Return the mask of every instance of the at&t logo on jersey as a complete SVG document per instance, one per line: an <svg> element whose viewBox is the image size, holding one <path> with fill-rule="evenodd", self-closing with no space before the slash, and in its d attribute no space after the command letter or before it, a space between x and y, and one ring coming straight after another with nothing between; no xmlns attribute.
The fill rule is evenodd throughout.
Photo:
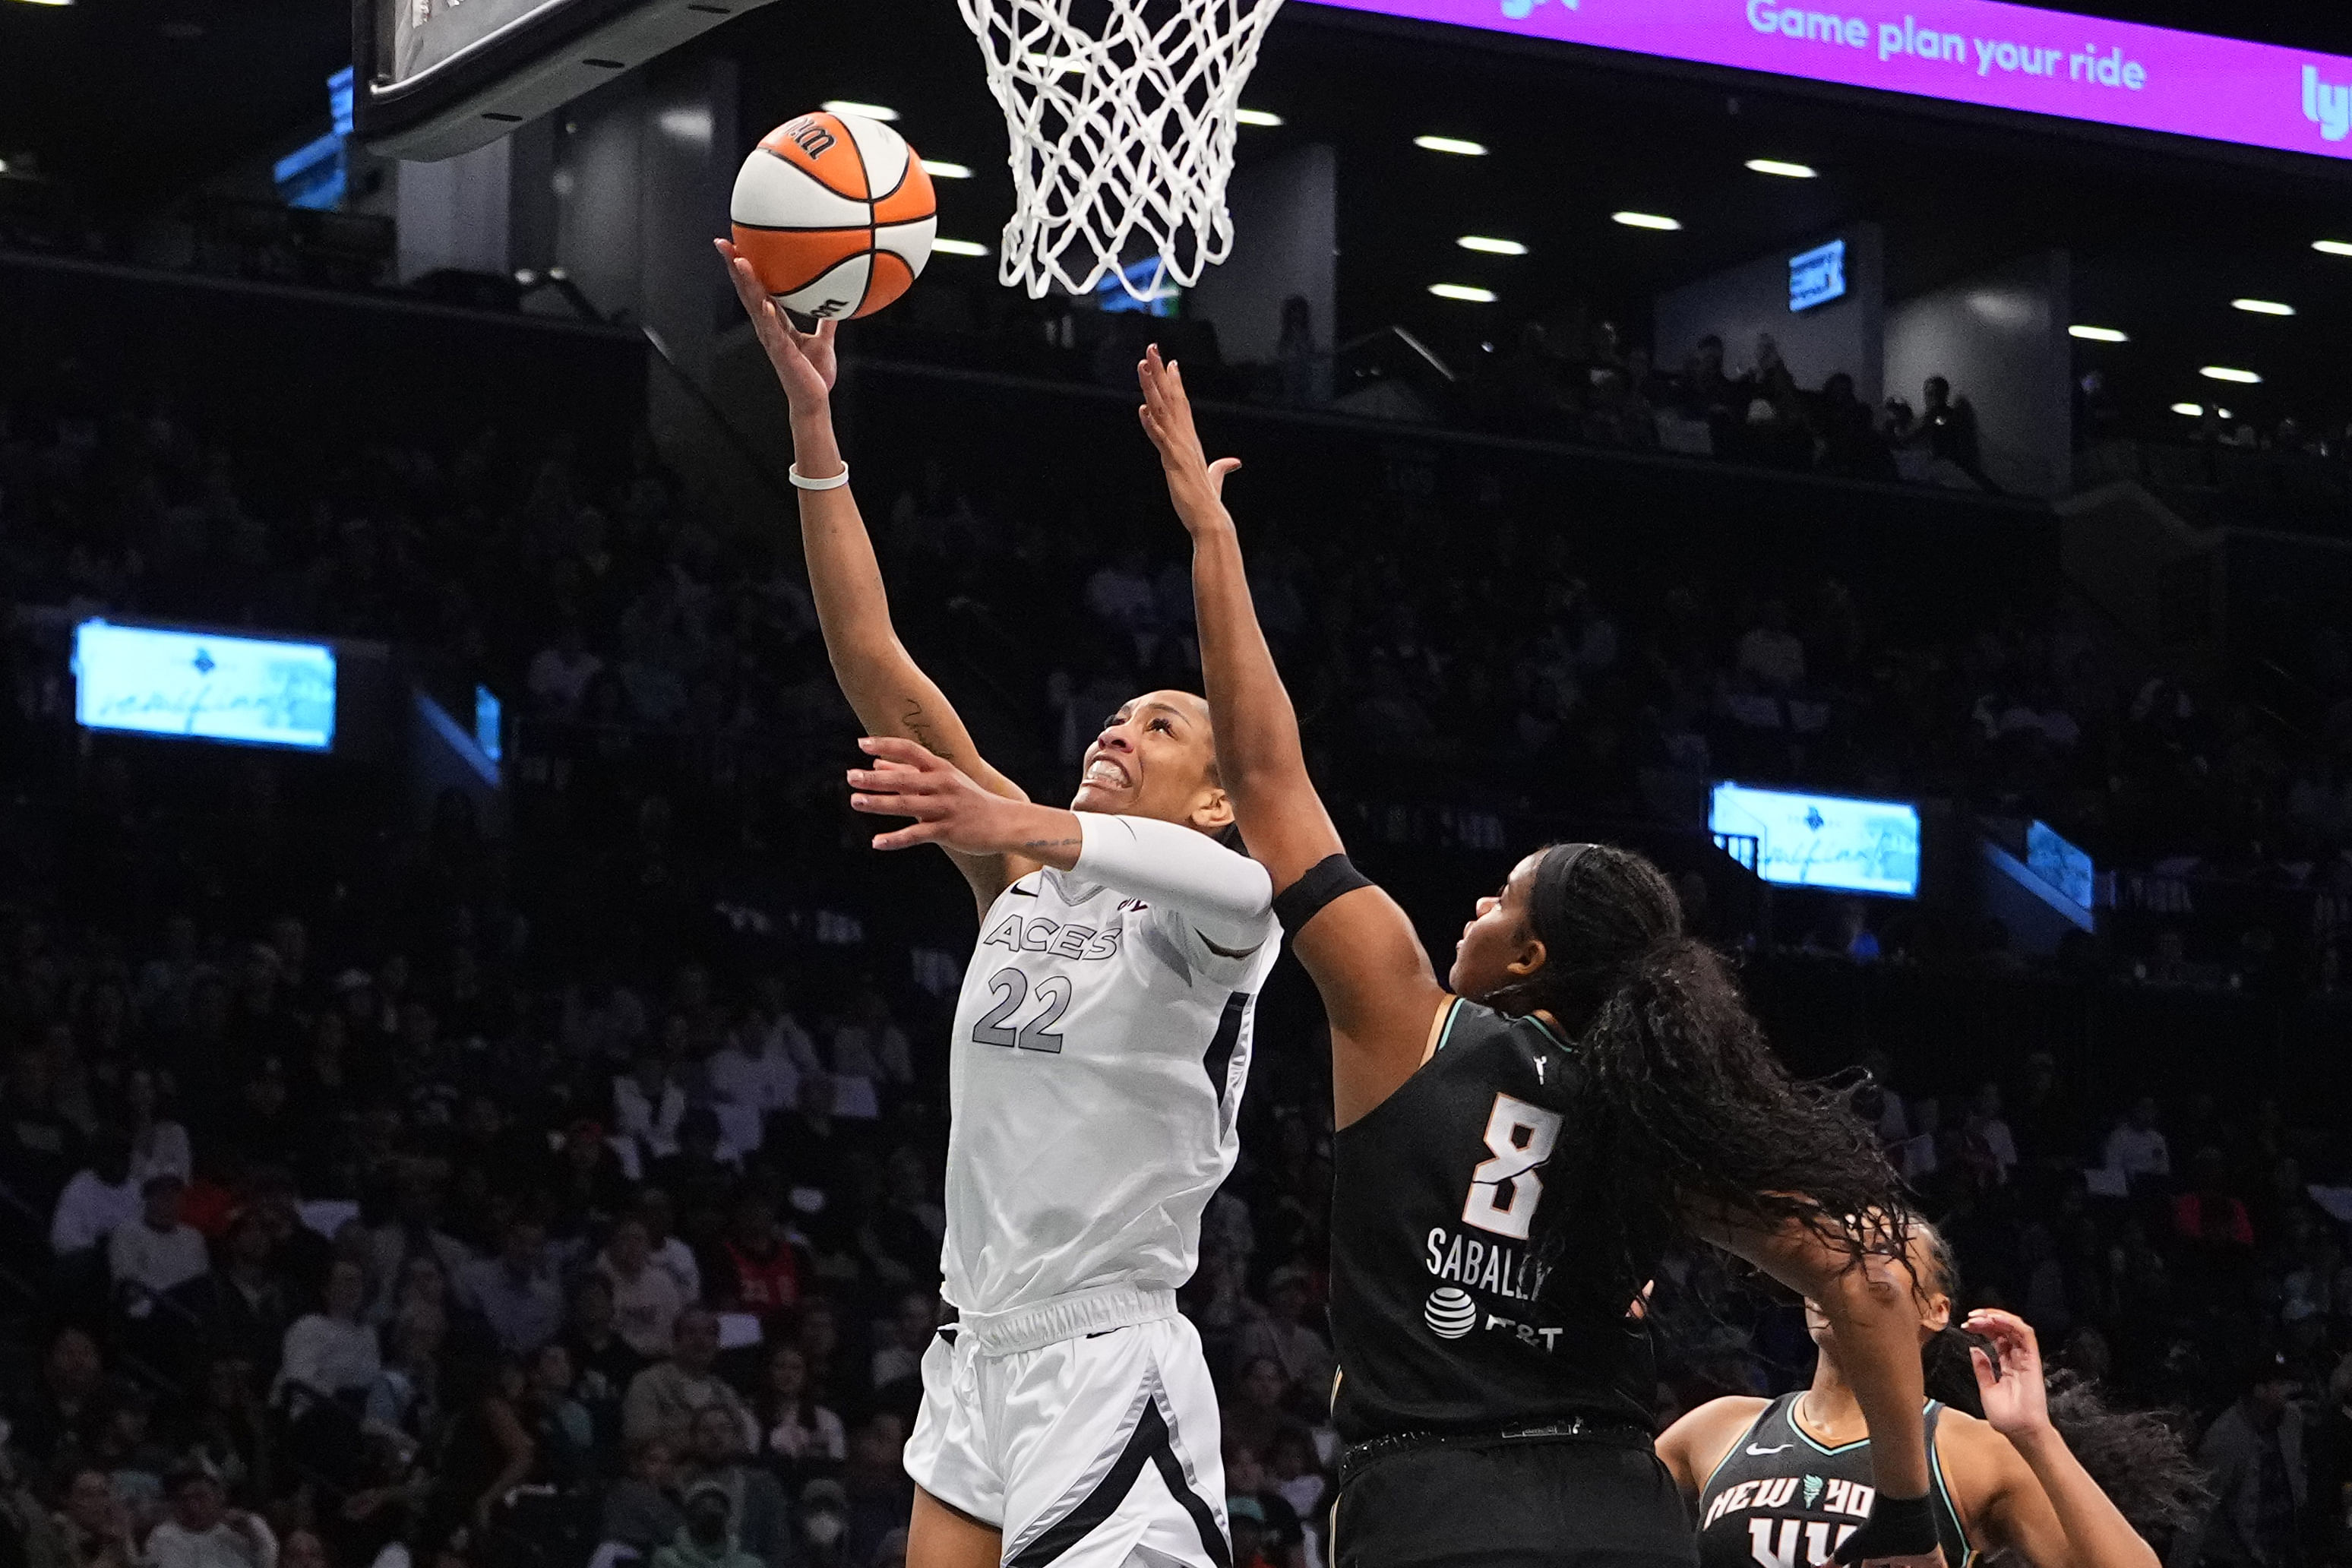
<svg viewBox="0 0 2352 1568"><path fill-rule="evenodd" d="M1465 1292L1454 1287L1443 1287L1431 1293L1424 1309L1424 1319L1432 1331L1447 1340L1459 1339L1470 1332L1476 1323L1478 1313L1477 1306Z"/></svg>

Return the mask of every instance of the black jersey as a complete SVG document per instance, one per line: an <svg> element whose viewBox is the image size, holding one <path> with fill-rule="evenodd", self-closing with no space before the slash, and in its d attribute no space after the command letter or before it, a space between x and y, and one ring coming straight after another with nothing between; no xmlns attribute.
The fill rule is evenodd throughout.
<svg viewBox="0 0 2352 1568"><path fill-rule="evenodd" d="M1612 1184L1568 1136L1586 1082L1571 1045L1541 1022L1457 1000L1449 1006L1433 1058L1381 1105L1336 1134L1330 1315L1340 1374L1333 1408L1336 1429L1349 1443L1404 1432L1475 1433L1585 1418L1648 1428L1655 1382L1647 1329L1625 1310L1664 1240L1659 1226L1625 1258L1622 1231L1596 1221Z"/></svg>
<svg viewBox="0 0 2352 1568"><path fill-rule="evenodd" d="M1835 1551L1868 1517L1875 1495L1868 1439L1829 1447L1811 1438L1796 1422L1793 1412L1801 1394L1778 1397L1762 1411L1706 1479L1699 1499L1701 1568L1827 1568ZM1941 1405L1929 1400L1925 1415L1932 1484L1932 1504L1947 1568L1968 1568L1976 1556L1946 1487L1936 1443Z"/></svg>

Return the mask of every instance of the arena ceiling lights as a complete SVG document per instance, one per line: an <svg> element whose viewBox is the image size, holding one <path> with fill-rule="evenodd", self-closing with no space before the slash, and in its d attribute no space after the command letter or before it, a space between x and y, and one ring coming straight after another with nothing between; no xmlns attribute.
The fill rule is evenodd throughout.
<svg viewBox="0 0 2352 1568"><path fill-rule="evenodd" d="M1414 145L1428 151L1465 156L1486 156L1489 151L1485 145L1474 141L1432 134L1414 137Z"/></svg>
<svg viewBox="0 0 2352 1568"><path fill-rule="evenodd" d="M1509 239L1474 235L1460 237L1455 243L1462 248L1478 253L1512 257L1526 256L1529 248L1523 243Z"/></svg>
<svg viewBox="0 0 2352 1568"><path fill-rule="evenodd" d="M1236 122L1242 125L1264 128L1278 128L1285 123L1283 117L1269 111L1246 108L1240 108L1235 110Z"/></svg>
<svg viewBox="0 0 2352 1568"><path fill-rule="evenodd" d="M2069 336L2076 339L2105 343L2121 343L2129 342L2128 334L2118 329L2085 324L2075 324L2068 326Z"/></svg>
<svg viewBox="0 0 2352 1568"><path fill-rule="evenodd" d="M2170 412L2186 416L2201 418L2206 412L2204 405L2191 402L2180 402L2170 405ZM2233 416L2228 408L2217 407L2212 411L2218 418L2227 419Z"/></svg>
<svg viewBox="0 0 2352 1568"><path fill-rule="evenodd" d="M822 103L820 107L824 110L837 114L853 114L885 122L898 121L902 116L894 108L853 100L831 100Z"/></svg>
<svg viewBox="0 0 2352 1568"><path fill-rule="evenodd" d="M1745 168L1759 174L1786 178L1809 180L1818 177L1817 171L1808 164L1764 158L1756 158L1746 161Z"/></svg>
<svg viewBox="0 0 2352 1568"><path fill-rule="evenodd" d="M2210 365L2201 368L2200 374L2209 379L2236 384L2261 384L2264 377L2256 373L2240 368Z"/></svg>
<svg viewBox="0 0 2352 1568"><path fill-rule="evenodd" d="M2323 239L2313 242L2313 249L2332 256L2352 258L2352 242L2331 239Z"/></svg>
<svg viewBox="0 0 2352 1568"><path fill-rule="evenodd" d="M2244 312L2276 317L2294 317L2297 312L2293 306L2282 302L2241 297L2231 301L2232 308Z"/></svg>
<svg viewBox="0 0 2352 1568"><path fill-rule="evenodd" d="M964 180L973 177L973 171L967 165L959 163L924 158L920 160L922 166L926 173L935 179Z"/></svg>
<svg viewBox="0 0 2352 1568"><path fill-rule="evenodd" d="M933 240L931 247L933 253L961 257L985 257L991 254L990 247L982 244L956 238L938 237Z"/></svg>
<svg viewBox="0 0 2352 1568"><path fill-rule="evenodd" d="M1494 303L1498 296L1492 290L1478 286L1451 283L1437 283L1429 286L1428 292L1437 297L1456 301L1477 303Z"/></svg>
<svg viewBox="0 0 2352 1568"><path fill-rule="evenodd" d="M1672 216L1632 211L1619 211L1612 214L1612 221L1622 226L1647 230L1664 232L1680 231L1684 226Z"/></svg>

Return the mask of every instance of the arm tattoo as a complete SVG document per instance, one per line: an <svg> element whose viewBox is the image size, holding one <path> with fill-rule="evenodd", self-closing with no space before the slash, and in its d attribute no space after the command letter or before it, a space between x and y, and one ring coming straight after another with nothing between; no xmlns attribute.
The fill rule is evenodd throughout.
<svg viewBox="0 0 2352 1568"><path fill-rule="evenodd" d="M1021 847L1025 850L1038 850L1075 846L1082 847L1084 842L1082 835L1066 837L1026 841Z"/></svg>
<svg viewBox="0 0 2352 1568"><path fill-rule="evenodd" d="M931 728L919 701L909 699L901 722L907 731L909 738L935 754L946 758L946 752L932 738Z"/></svg>

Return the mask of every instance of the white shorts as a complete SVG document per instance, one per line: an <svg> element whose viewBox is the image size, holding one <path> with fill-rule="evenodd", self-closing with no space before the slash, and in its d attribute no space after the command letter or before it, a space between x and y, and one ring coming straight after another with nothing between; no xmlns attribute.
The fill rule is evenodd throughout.
<svg viewBox="0 0 2352 1568"><path fill-rule="evenodd" d="M1000 1353L984 1352L977 1335L954 1323L939 1330L922 1361L923 1402L904 1457L907 1472L931 1497L1001 1531L1004 1568L1232 1568L1216 1399L1193 1326L1171 1311L1169 1316Z"/></svg>

